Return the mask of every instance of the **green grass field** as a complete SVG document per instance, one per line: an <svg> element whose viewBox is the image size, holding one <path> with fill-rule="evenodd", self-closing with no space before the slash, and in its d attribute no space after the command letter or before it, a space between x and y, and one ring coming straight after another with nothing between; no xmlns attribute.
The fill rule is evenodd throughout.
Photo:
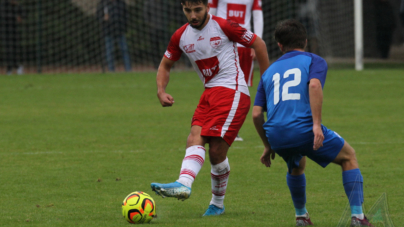
<svg viewBox="0 0 404 227"><path fill-rule="evenodd" d="M259 161L263 148L249 115L240 133L245 142L235 142L229 152L231 173L225 201L226 213L219 217L201 217L210 202L210 166L208 160L194 182L191 199L182 202L169 198L164 199L153 194L150 188L150 182L170 182L177 179L185 149L185 145L193 112L203 91L203 86L194 72L174 72L167 91L175 98L175 106L162 109L156 96L155 73L54 75L0 76L0 226L130 226L121 216L121 203L125 196L133 191L144 191L151 194L156 202L158 218L150 224L159 226L294 226L294 209L286 183L286 166L280 158L276 158L271 168L265 168ZM403 211L404 191L403 151L404 139L404 71L400 69L371 69L360 72L349 70L330 70L324 92L323 123L329 128L338 132L355 148L364 179L365 207L368 211L382 193L387 192L390 216L396 226L401 226L404 221ZM324 169L309 161L307 165L307 207L316 226L336 226L345 208L347 201L342 184L341 170L337 165L331 165ZM258 83L256 78L254 87L250 89L253 97Z"/></svg>

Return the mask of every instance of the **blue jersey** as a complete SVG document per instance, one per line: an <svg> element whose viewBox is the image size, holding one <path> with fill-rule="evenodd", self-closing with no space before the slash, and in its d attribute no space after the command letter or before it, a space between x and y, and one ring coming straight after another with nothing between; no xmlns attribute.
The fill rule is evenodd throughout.
<svg viewBox="0 0 404 227"><path fill-rule="evenodd" d="M279 149L296 147L313 141L314 135L312 131L313 123L309 97L309 92L308 85L311 79L315 78L319 79L323 88L325 81L328 67L324 59L314 54L298 51L292 51L286 53L269 67L263 75L259 84L254 106L262 106L267 113L267 120L263 127L272 149Z"/></svg>

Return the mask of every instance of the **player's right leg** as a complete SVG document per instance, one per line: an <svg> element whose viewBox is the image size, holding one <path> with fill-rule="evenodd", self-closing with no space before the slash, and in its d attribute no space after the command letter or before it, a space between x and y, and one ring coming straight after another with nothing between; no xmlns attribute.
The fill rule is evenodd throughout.
<svg viewBox="0 0 404 227"><path fill-rule="evenodd" d="M187 147L185 156L182 163L179 179L172 183L167 184L153 183L151 185L152 190L163 197L174 197L179 199L184 200L189 198L191 194L191 187L205 160L205 150L204 146L206 143L206 137L201 136L202 127L204 124L208 107L209 106L206 100L208 93L206 89L200 99L199 103L192 119L192 124L191 131L187 139Z"/></svg>
<svg viewBox="0 0 404 227"><path fill-rule="evenodd" d="M363 178L359 168L354 149L346 142L345 142L343 147L333 162L334 163L339 165L342 167L343 183L344 189L347 196L349 200L351 211L351 215L352 219L351 222L351 226L372 226L364 215L362 209L362 205L364 201L363 188Z"/></svg>
<svg viewBox="0 0 404 227"><path fill-rule="evenodd" d="M227 142L220 137L211 137L209 140L209 156L211 164L211 180L212 198L209 206L203 216L214 216L223 214L225 210L224 203L224 199L228 183L230 171L230 167L229 162L227 157L227 153L230 146Z"/></svg>
<svg viewBox="0 0 404 227"><path fill-rule="evenodd" d="M201 130L201 126L192 126L190 134L187 141L187 147L185 156L182 163L180 175L178 180L172 183L165 184L157 183L152 183L151 186L152 190L156 192L156 194L165 197L172 197L176 198L180 200L184 200L189 198L191 194L191 187L205 160L205 148L200 144L205 144L205 139L200 136Z"/></svg>
<svg viewBox="0 0 404 227"><path fill-rule="evenodd" d="M106 59L108 67L108 70L112 72L115 71L114 62L114 38L111 36L105 36L105 41L106 55Z"/></svg>
<svg viewBox="0 0 404 227"><path fill-rule="evenodd" d="M230 171L230 166L227 157L227 153L229 148L234 141L250 109L250 97L247 95L235 90L222 87L218 87L210 89L211 94L208 99L209 105L209 112L207 115L203 126L201 135L209 138L209 156L211 164L211 181L212 199L209 206L204 215L207 216L220 215L224 213L224 199L228 183Z"/></svg>

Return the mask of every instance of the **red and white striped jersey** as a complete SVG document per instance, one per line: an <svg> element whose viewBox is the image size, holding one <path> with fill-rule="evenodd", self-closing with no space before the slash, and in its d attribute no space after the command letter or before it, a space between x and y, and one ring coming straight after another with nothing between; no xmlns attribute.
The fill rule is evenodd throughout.
<svg viewBox="0 0 404 227"><path fill-rule="evenodd" d="M252 11L257 10L262 11L262 4L261 0L209 0L211 8L217 8L216 16L232 20L238 23L243 27L251 31L251 25Z"/></svg>
<svg viewBox="0 0 404 227"><path fill-rule="evenodd" d="M245 46L250 47L254 42L257 36L253 33L236 23L215 16L209 15L210 19L204 28L200 30L193 28L187 23L175 32L172 37L164 56L170 60L177 61L183 52L188 56L194 68L203 82L206 88L217 87L226 87L231 89L238 90L243 93L249 95L248 88L244 78L244 75L240 67L237 46L237 42Z"/></svg>

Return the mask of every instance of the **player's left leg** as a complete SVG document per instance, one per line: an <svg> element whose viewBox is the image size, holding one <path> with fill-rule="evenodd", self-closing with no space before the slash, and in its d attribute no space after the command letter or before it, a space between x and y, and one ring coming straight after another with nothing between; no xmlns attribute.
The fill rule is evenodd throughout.
<svg viewBox="0 0 404 227"><path fill-rule="evenodd" d="M228 183L229 176L230 172L230 167L229 162L227 157L227 153L230 146L220 137L211 137L209 141L209 154L211 165L211 178L212 198L209 207L203 216L211 216L223 214L225 210L224 203L224 199Z"/></svg>
<svg viewBox="0 0 404 227"><path fill-rule="evenodd" d="M216 88L209 100L210 106L209 113L205 122L201 135L204 136L209 137L209 154L211 165L212 199L209 207L203 216L219 215L224 212L224 205L223 203L227 187L230 170L230 166L227 157L227 153L229 148L234 141L247 115L250 108L250 97L242 92L224 88Z"/></svg>

